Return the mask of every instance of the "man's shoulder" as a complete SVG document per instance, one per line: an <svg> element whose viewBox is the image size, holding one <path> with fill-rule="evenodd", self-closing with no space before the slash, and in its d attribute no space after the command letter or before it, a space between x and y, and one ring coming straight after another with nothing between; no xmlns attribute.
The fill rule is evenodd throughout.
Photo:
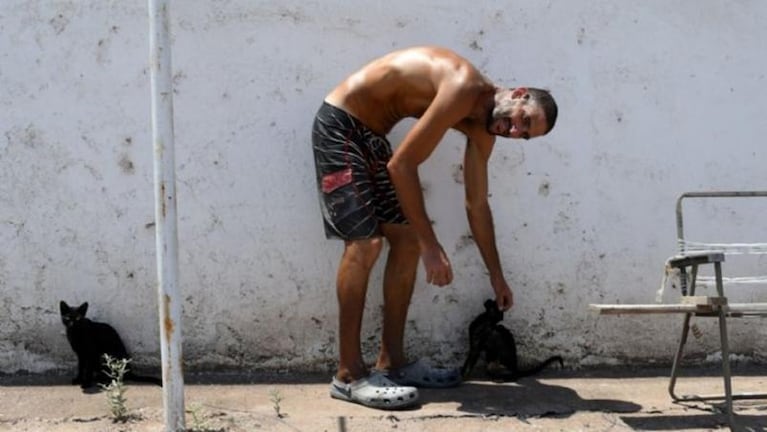
<svg viewBox="0 0 767 432"><path fill-rule="evenodd" d="M452 49L437 45L416 45L413 46L402 48L391 52L391 54L403 53L422 53L427 54L433 56L456 56L461 57Z"/></svg>
<svg viewBox="0 0 767 432"><path fill-rule="evenodd" d="M381 58L387 59L394 63L400 63L400 59L418 60L435 65L441 65L448 64L452 66L454 70L464 72L464 68L478 73L478 71L471 61L470 61L457 52L445 47L433 45L424 45L420 46L415 46L394 51Z"/></svg>

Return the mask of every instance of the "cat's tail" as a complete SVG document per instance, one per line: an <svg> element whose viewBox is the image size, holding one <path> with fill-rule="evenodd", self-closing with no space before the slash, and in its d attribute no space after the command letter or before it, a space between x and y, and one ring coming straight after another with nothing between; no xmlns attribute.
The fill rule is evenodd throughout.
<svg viewBox="0 0 767 432"><path fill-rule="evenodd" d="M538 373L551 364L556 362L559 363L560 367L563 367L563 361L562 357L557 355L558 356L553 356L547 359L536 366L525 370L518 370L514 372L509 371L490 373L488 374L494 379L499 379L505 381L513 381L517 379L534 375Z"/></svg>
<svg viewBox="0 0 767 432"><path fill-rule="evenodd" d="M162 379L154 377L135 374L131 372L127 372L125 376L125 380L137 382L140 382L154 384L162 387Z"/></svg>

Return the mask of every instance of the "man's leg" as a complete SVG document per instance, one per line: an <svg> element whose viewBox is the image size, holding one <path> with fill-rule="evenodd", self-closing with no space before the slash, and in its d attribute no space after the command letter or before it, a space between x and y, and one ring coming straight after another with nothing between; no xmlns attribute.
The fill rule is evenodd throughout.
<svg viewBox="0 0 767 432"><path fill-rule="evenodd" d="M382 246L382 238L372 238L372 239L345 241L345 249L339 267L337 277L337 294L339 309L339 363L336 378L347 383L367 376L368 372L365 366L361 351L360 335L368 281L370 272L380 253Z"/></svg>
<svg viewBox="0 0 767 432"><path fill-rule="evenodd" d="M420 256L420 252L415 233L409 225L403 224L382 224L381 228L390 245L384 276L384 317L382 342L380 351L375 368L387 370L400 367L406 364L407 360L404 350L404 335L407 315L411 300Z"/></svg>

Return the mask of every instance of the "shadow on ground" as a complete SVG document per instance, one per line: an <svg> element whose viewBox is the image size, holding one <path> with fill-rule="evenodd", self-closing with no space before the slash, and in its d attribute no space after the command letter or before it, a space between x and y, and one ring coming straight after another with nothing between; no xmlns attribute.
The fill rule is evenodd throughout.
<svg viewBox="0 0 767 432"><path fill-rule="evenodd" d="M190 384L250 385L255 384L313 384L330 383L334 371L330 370L323 373L309 372L259 370L249 371L240 369L228 370L214 369L216 370L203 370L185 373L184 382ZM547 378L610 379L652 377L669 377L671 367L661 366L630 366L589 368L573 370L568 369L550 370L538 374L535 378ZM70 370L58 370L40 374L21 372L10 374L0 372L0 386L32 386L69 385L76 372L74 368ZM688 369L682 368L680 378L693 377L721 377L721 368L716 365L691 365ZM732 376L762 376L764 372L764 365L744 364L733 365ZM136 371L143 375L160 376L162 371L149 368L143 368Z"/></svg>
<svg viewBox="0 0 767 432"><path fill-rule="evenodd" d="M655 413L647 416L622 416L621 420L632 429L652 431L667 431L697 429L718 429L727 426L727 415L721 410L709 406L700 410L709 413L671 415ZM741 432L767 431L767 415L759 414L736 414L736 425L730 430ZM740 409L736 406L736 412Z"/></svg>
<svg viewBox="0 0 767 432"><path fill-rule="evenodd" d="M726 410L723 402L710 401L706 402L676 402L675 405L686 412L678 415L649 412L641 416L621 416L621 420L634 430L663 431L698 429L718 429L727 426L727 419ZM736 424L732 431L745 432L767 431L767 403L764 399L734 400L734 409L736 413ZM692 415L688 412L697 410L701 413ZM765 414L753 414L754 411L759 412L765 412ZM748 414L737 414L739 412L748 412Z"/></svg>
<svg viewBox="0 0 767 432"><path fill-rule="evenodd" d="M722 414L712 414L708 415L702 414L700 415L656 415L644 417L621 417L622 421L634 430L657 431L685 430L694 429L716 429L721 428L726 420ZM736 420L739 429L732 430L747 431L767 431L767 420L765 415L737 415Z"/></svg>
<svg viewBox="0 0 767 432"><path fill-rule="evenodd" d="M501 384L489 382L470 381L455 389L439 390L425 389L421 391L422 404L445 402L459 402L457 410L470 415L532 417L548 416L561 417L570 415L578 411L591 411L621 413L632 413L641 410L642 406L629 401L602 399L585 399L579 396L577 392L567 387L545 384L530 378L514 383Z"/></svg>
<svg viewBox="0 0 767 432"><path fill-rule="evenodd" d="M227 385L281 384L307 384L330 383L332 375L330 372L326 374L260 371L251 372L233 371L204 371L188 373L184 375L184 383L191 385L204 385L208 384ZM0 387L5 386L70 386L76 371L68 372L57 371L52 373L40 374L20 372L12 374L6 374L0 373ZM137 370L140 375L161 376L160 371L150 370ZM132 383L134 385L144 385L146 384Z"/></svg>

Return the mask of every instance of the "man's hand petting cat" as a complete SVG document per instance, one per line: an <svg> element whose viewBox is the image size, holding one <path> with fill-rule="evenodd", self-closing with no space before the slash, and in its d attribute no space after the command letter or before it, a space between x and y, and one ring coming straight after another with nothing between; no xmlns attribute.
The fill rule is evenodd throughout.
<svg viewBox="0 0 767 432"><path fill-rule="evenodd" d="M511 308L514 304L513 297L513 292L508 284L505 279L501 278L491 282L496 296L496 302L500 310L505 311Z"/></svg>

